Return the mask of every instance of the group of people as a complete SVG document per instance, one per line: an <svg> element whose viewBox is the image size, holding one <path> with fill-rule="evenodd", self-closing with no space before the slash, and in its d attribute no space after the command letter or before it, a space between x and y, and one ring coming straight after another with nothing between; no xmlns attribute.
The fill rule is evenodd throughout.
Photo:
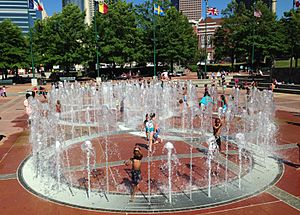
<svg viewBox="0 0 300 215"><path fill-rule="evenodd" d="M204 94L199 103L199 107L204 111L209 105L217 105L218 103L218 102L215 97L213 99L208 90L207 86L206 84ZM224 94L220 95L220 100L219 98L220 106L219 104L218 111L219 115L224 114L226 114L225 113L227 109L228 103L227 105L227 100Z"/></svg>
<svg viewBox="0 0 300 215"><path fill-rule="evenodd" d="M161 131L157 117L155 113L147 113L143 122L143 127L145 131L145 135L148 143L148 151L151 156L154 152L154 145L164 141L159 137ZM141 174L141 165L143 156L141 148L136 144L133 150L133 156L128 160L123 163L126 165L131 165L131 178L132 188L131 197L130 201L134 201L134 197L138 189L139 184L142 179ZM218 147L221 148L220 132L222 125L221 120L218 118L213 126L214 134ZM30 122L30 117L32 110L30 106L29 97L34 97L35 93L34 92L31 94L27 93L24 102L25 109L27 114L29 118L29 124ZM62 111L62 108L60 100L56 100L55 111L59 116ZM183 92L181 102L186 104L188 107L187 100L187 92L186 88L182 88ZM222 94L221 99L223 103L223 107L225 110L227 105L226 100L224 95ZM210 96L207 88L204 97ZM211 99L207 102L213 102Z"/></svg>
<svg viewBox="0 0 300 215"><path fill-rule="evenodd" d="M130 201L133 202L135 194L137 191L139 183L142 179L141 174L141 164L143 156L141 150L141 148L136 144L133 150L133 155L130 159L125 161L124 164L127 165L131 164L132 167L131 172L131 178L132 188L131 197ZM152 148L153 150L153 144L162 143L163 140L160 137L159 139L160 129L155 113L152 113L148 114L148 112L145 116L145 121L144 119L143 126L145 131L145 135L147 139L148 143L148 149L149 153L153 153Z"/></svg>
<svg viewBox="0 0 300 215"><path fill-rule="evenodd" d="M218 83L219 86L226 86L225 80L226 74L226 73L224 70L220 72L219 70L217 73L217 74L216 76L214 72L213 71L211 75L212 81L214 84L216 79L217 79Z"/></svg>
<svg viewBox="0 0 300 215"><path fill-rule="evenodd" d="M148 142L149 142L148 147L149 152L152 153L152 148L153 144L161 143L162 141L163 140L159 138L160 130L159 124L156 118L156 114L154 113L148 114L148 112L145 116L145 121L144 119L143 125L145 130L145 134Z"/></svg>

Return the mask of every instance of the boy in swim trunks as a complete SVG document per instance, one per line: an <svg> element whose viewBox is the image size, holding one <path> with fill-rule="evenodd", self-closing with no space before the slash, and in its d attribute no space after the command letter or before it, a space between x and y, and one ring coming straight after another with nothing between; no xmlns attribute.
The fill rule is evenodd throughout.
<svg viewBox="0 0 300 215"><path fill-rule="evenodd" d="M130 201L133 202L135 194L138 188L139 182L142 180L140 166L141 168L141 161L143 157L142 152L141 154L141 149L136 145L134 148L133 153L133 157L126 161L124 162L126 166L127 165L130 163L132 164L131 176L132 182L132 190L131 197Z"/></svg>

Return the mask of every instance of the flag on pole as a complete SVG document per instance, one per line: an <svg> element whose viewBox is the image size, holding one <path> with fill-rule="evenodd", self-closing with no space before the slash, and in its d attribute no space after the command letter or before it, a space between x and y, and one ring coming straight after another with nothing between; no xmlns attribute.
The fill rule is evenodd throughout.
<svg viewBox="0 0 300 215"><path fill-rule="evenodd" d="M29 9L40 10L38 11L43 11L43 7L42 6L38 0L29 0Z"/></svg>
<svg viewBox="0 0 300 215"><path fill-rule="evenodd" d="M165 15L165 11L164 8L157 4L154 4L154 13L155 15L164 16Z"/></svg>
<svg viewBox="0 0 300 215"><path fill-rule="evenodd" d="M103 14L104 14L108 13L108 5L105 3L99 3L99 12Z"/></svg>
<svg viewBox="0 0 300 215"><path fill-rule="evenodd" d="M217 8L213 7L208 7L207 10L207 14L210 15L219 15L219 12Z"/></svg>
<svg viewBox="0 0 300 215"><path fill-rule="evenodd" d="M42 11L44 10L42 4L41 6L40 2L37 2L37 10Z"/></svg>
<svg viewBox="0 0 300 215"><path fill-rule="evenodd" d="M255 9L254 12L254 16L258 18L262 17L262 13L259 9Z"/></svg>

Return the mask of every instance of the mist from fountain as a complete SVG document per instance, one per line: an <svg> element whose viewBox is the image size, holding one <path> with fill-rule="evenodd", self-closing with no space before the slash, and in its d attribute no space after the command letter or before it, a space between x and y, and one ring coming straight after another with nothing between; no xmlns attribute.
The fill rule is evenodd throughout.
<svg viewBox="0 0 300 215"><path fill-rule="evenodd" d="M193 176L193 145L201 144L193 140L204 136L208 144L207 165L208 175L207 173L208 194L211 198L212 176L212 162L216 161L219 165L216 155L217 151L214 137L211 137L214 104L209 104L203 111L198 108L196 88L189 82L165 82L162 87L160 82L141 83L133 80L133 82L103 83L99 85L82 85L78 83L62 83L59 89L53 88L48 97L48 103L44 104L35 99L30 100L33 109L30 140L32 147L35 177L40 179L45 184L50 181L48 176L55 179L56 184L51 183L50 190L61 191L61 184L66 183L73 187L74 181L69 158L71 151L69 147L75 143L83 143L86 162L88 197L92 193L91 180L91 173L101 161L105 162L105 177L101 179L106 183L106 193L110 192L110 181L116 184L115 179L110 180L109 163L111 156L120 159L120 148L116 147L108 147L113 145L109 135L119 132L125 127L135 131L141 124L146 113L156 113L159 117L161 127L163 135L174 134L181 136L184 140L188 139L191 143L188 154L190 159L189 164L190 168L188 185L182 185L182 189L187 189L192 200ZM247 157L245 151L253 151L255 146L261 149L262 156L266 156L266 151L272 150L277 129L274 120L274 109L272 93L265 91L252 90L249 96L242 97L239 90L235 89L229 98L227 111L224 115L223 135L222 139L225 140L225 191L227 191L228 183L228 151L229 144L235 144L238 148L239 158L239 172L238 176L240 189L243 170L243 156ZM104 156L97 158L94 148L95 143L92 139L102 136L104 141L97 143L104 146ZM151 186L151 171L154 167L151 161L153 157L148 155L148 199L150 203L152 191ZM185 86L187 90L187 104L180 113L179 101L183 95L182 90ZM55 111L56 100L60 100L63 112L58 116ZM172 184L168 183L168 200L172 203ZM210 89L216 106L218 95L217 90ZM176 177L170 181L176 184ZM168 167L171 162L168 155ZM171 176L169 167L169 183ZM63 177L64 173L68 177Z"/></svg>

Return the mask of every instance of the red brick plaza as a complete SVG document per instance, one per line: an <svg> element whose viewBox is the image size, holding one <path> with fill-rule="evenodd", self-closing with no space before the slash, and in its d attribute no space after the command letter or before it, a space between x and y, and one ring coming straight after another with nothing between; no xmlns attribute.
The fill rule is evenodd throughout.
<svg viewBox="0 0 300 215"><path fill-rule="evenodd" d="M26 214L31 215L99 214L131 214L123 212L107 212L99 210L95 210L83 209L58 203L38 196L33 194L23 187L18 180L17 173L20 164L31 154L31 147L29 143L29 131L27 125L27 119L24 110L23 104L25 91L31 87L29 85L7 86L8 97L4 98L0 98L0 132L5 136L0 143L0 215ZM276 155L281 158L283 165L283 173L277 183L268 187L260 192L239 200L216 206L199 209L178 211L169 213L188 214L268 214L277 215L286 214L293 215L300 214L300 150L298 146L300 134L300 96L296 95L280 94L275 94L276 112L276 122L279 128L277 140ZM132 147L137 143L146 144L146 140L142 137L132 136L127 134L112 136L112 138L116 144L122 144L122 152L118 158L112 158L116 160L114 161L128 159L132 153ZM120 172L119 177L113 180L130 180L130 176L121 172L128 167L122 166L117 166L110 171ZM177 153L184 151L188 151L188 146L176 141L174 146L177 147ZM76 159L76 148L74 148L73 156L71 165L79 165ZM194 162L197 163L200 174L201 174L201 158L195 158ZM141 190L147 191L147 184L141 183ZM160 177L159 171L153 170L155 177ZM156 149L159 154L162 150L162 146L158 145ZM111 182L110 190L117 189ZM146 155L148 151L142 147L142 152ZM186 173L183 167L179 167L183 170L179 170L182 174ZM97 153L103 153L102 149L99 148ZM214 185L223 181L213 181ZM147 173L143 173L143 178L147 177ZM201 186L201 180L198 180L199 186ZM235 159L234 154L232 159Z"/></svg>

